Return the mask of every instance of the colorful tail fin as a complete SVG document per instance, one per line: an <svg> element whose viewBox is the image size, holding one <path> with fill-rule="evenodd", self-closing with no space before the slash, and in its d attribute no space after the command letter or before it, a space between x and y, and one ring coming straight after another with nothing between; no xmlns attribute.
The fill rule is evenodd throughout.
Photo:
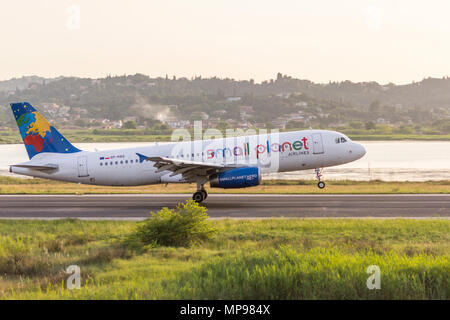
<svg viewBox="0 0 450 320"><path fill-rule="evenodd" d="M27 151L30 159L34 157L36 154L45 152L62 153L72 153L82 151L75 147L52 126L48 123L46 119L27 102L21 103L12 103L11 108L18 126Z"/></svg>

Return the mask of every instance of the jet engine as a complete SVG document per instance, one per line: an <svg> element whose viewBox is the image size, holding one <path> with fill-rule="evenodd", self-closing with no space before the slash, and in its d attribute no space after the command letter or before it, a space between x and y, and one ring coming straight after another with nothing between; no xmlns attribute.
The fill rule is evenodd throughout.
<svg viewBox="0 0 450 320"><path fill-rule="evenodd" d="M227 188L242 188L256 186L261 183L261 176L258 167L245 167L241 168L232 169L215 174L210 177L210 187Z"/></svg>

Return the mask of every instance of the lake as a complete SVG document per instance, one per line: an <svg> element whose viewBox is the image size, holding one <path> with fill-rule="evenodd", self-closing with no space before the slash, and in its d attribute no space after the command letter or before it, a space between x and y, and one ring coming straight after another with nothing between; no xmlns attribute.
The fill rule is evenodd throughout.
<svg viewBox="0 0 450 320"><path fill-rule="evenodd" d="M443 180L450 180L450 142L444 141L357 141L365 146L367 153L363 158L348 164L324 169L324 180L341 180L345 179L356 180L412 181ZM0 145L0 175L11 175L8 171L9 165L29 160L23 144L11 144L7 145ZM74 145L80 149L89 151L113 149L137 146L153 145L153 143L79 143ZM265 175L265 179L311 179L315 177L313 170Z"/></svg>

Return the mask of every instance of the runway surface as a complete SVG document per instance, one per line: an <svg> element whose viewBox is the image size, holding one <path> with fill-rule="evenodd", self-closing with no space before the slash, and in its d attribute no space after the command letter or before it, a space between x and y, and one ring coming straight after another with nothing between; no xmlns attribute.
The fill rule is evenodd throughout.
<svg viewBox="0 0 450 320"><path fill-rule="evenodd" d="M291 195L260 194L256 195L240 194L210 194L204 204L208 209L208 214L214 218L228 217L235 218L290 217L376 217L380 218L401 217L419 218L438 217L450 217L450 195ZM114 195L0 195L0 218L41 218L45 219L62 218L107 219L122 219L137 220L148 217L149 211L156 211L166 206L172 208L180 202L192 197L187 194L159 194L143 195L118 194Z"/></svg>

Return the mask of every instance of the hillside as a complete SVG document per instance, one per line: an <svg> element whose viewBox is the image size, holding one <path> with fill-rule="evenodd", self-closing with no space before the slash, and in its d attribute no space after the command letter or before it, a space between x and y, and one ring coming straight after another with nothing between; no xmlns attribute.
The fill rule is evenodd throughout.
<svg viewBox="0 0 450 320"><path fill-rule="evenodd" d="M348 126L354 129L369 129L374 125L410 126L405 131L418 130L415 126L433 127L439 132L448 134L450 113L450 78L428 78L420 82L403 85L381 85L375 82L354 83L349 81L320 84L279 74L273 79L259 83L253 81L213 78L153 78L140 74L135 75L108 77L99 79L64 77L49 79L34 76L0 82L0 122L7 126L13 123L7 106L14 101L28 101L36 106L47 116L56 120L63 125L97 128L121 127L127 120L143 127L152 127L163 121L171 127L191 127L194 120L203 119L208 127L261 127L272 128L309 127L337 127Z"/></svg>

